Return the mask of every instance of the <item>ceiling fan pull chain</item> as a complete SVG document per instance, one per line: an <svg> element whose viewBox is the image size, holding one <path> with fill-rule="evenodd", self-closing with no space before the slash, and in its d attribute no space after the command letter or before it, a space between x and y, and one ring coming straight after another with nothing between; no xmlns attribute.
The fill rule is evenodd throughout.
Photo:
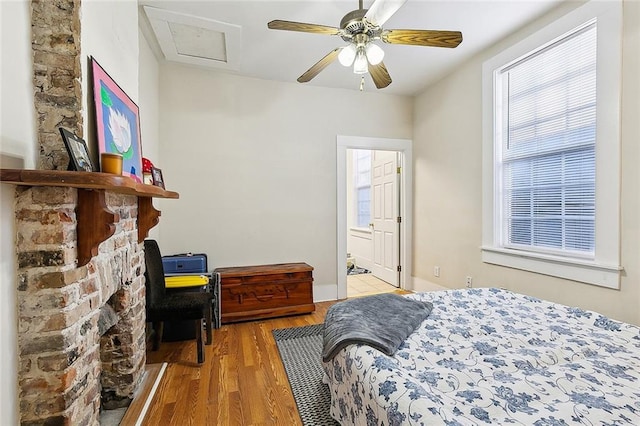
<svg viewBox="0 0 640 426"><path fill-rule="evenodd" d="M359 90L362 91L363 91L364 87L365 80L363 75L361 78L361 80Z"/></svg>

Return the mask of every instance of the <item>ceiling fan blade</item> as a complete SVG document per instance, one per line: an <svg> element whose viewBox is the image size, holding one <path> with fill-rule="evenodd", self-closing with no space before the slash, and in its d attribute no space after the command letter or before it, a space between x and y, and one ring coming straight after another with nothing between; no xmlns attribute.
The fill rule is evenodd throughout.
<svg viewBox="0 0 640 426"><path fill-rule="evenodd" d="M364 16L363 19L373 27L380 27L396 12L400 9L400 7L408 0L375 0Z"/></svg>
<svg viewBox="0 0 640 426"><path fill-rule="evenodd" d="M314 24L280 20L272 20L267 25L269 29L284 30L301 32L318 33L316 34L336 35L340 33L340 31L338 28L327 26Z"/></svg>
<svg viewBox="0 0 640 426"><path fill-rule="evenodd" d="M378 63L380 64L374 65L369 64L368 69L375 84L378 89L384 88L391 84L392 80L383 62Z"/></svg>
<svg viewBox="0 0 640 426"><path fill-rule="evenodd" d="M453 48L457 47L462 41L462 33L458 31L417 30L410 30L394 29L392 30L384 30L381 35L381 39L386 43L425 46Z"/></svg>
<svg viewBox="0 0 640 426"><path fill-rule="evenodd" d="M311 80L335 60L338 56L339 52L344 48L338 47L329 53L316 63L308 70L297 79L298 82L303 83L308 82Z"/></svg>

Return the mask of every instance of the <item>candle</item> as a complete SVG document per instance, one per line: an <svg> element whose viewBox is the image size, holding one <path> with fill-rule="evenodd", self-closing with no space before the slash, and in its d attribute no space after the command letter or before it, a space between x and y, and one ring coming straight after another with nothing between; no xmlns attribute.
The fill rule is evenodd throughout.
<svg viewBox="0 0 640 426"><path fill-rule="evenodd" d="M123 158L122 154L112 153L101 153L101 171L105 173L110 173L120 175L122 174Z"/></svg>

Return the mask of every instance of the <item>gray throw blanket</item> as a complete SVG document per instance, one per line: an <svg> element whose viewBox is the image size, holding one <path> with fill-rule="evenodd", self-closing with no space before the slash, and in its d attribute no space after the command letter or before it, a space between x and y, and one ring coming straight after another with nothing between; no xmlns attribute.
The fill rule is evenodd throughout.
<svg viewBox="0 0 640 426"><path fill-rule="evenodd" d="M352 299L338 303L330 307L325 318L323 336L323 348L322 357L325 362L331 360L340 350L348 345L356 343L364 344L374 347L389 356L393 355L402 342L414 331L431 312L433 305L429 302L423 302L407 298L396 294L388 293Z"/></svg>

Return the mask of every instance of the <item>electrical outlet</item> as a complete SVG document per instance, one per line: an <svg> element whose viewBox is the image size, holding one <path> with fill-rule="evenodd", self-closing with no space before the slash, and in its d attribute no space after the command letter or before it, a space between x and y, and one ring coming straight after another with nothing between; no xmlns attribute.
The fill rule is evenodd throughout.
<svg viewBox="0 0 640 426"><path fill-rule="evenodd" d="M466 287L468 288L472 288L472 278L471 276L467 276L466 279Z"/></svg>
<svg viewBox="0 0 640 426"><path fill-rule="evenodd" d="M439 277L440 275L440 267L438 266L434 266L433 273L433 274L435 277Z"/></svg>

